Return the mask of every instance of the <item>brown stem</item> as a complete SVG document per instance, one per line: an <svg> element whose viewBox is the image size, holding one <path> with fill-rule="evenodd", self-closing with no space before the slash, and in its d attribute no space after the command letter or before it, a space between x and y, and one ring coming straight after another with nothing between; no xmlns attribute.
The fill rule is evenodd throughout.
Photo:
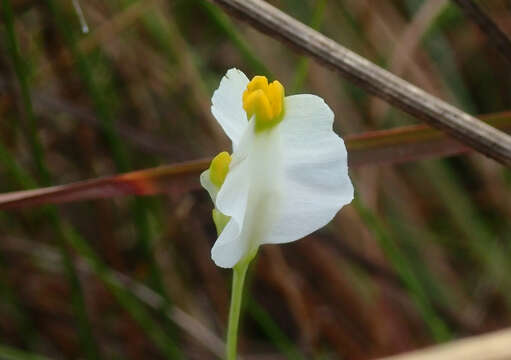
<svg viewBox="0 0 511 360"><path fill-rule="evenodd" d="M327 37L294 19L271 5L261 0L212 0L238 17L248 21L255 27L273 37L277 38L310 55L326 65L338 71L346 78L373 94L383 99L404 111L442 130L467 145L505 165L511 165L511 137L464 112L431 95L383 69L340 45Z"/></svg>

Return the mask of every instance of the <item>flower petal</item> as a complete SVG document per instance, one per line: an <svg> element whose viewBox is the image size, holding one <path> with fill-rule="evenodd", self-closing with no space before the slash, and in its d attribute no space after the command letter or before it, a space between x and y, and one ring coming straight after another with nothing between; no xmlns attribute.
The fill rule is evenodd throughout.
<svg viewBox="0 0 511 360"><path fill-rule="evenodd" d="M283 243L297 240L327 224L343 206L351 202L354 190L348 174L347 159L347 152L343 140L332 131L334 114L321 98L313 95L296 95L285 98L285 116L280 125L281 143L281 164L283 172L279 187L281 192L277 217L274 221L263 243Z"/></svg>
<svg viewBox="0 0 511 360"><path fill-rule="evenodd" d="M226 257L220 251L237 255L237 258L230 258L230 264L236 264L241 258L257 248L266 239L268 231L279 213L279 201L282 193L280 184L282 176L280 132L278 130L255 133L255 119L252 119L249 123L236 152L232 156L231 168L221 189L217 196L216 206L218 210L227 215L234 218L230 221L235 221L239 226L239 236L234 240L230 242L225 241L225 249L216 251L218 257ZM236 250L227 249L228 246L234 246ZM220 239L216 243L224 244Z"/></svg>
<svg viewBox="0 0 511 360"><path fill-rule="evenodd" d="M232 217L213 246L211 254L214 261L218 266L227 268L232 267L240 260L247 250L247 245L241 235L247 209L249 186L249 173L247 168L248 162L232 163L228 174L221 188L216 197L215 205L218 211L227 216Z"/></svg>
<svg viewBox="0 0 511 360"><path fill-rule="evenodd" d="M234 68L227 71L226 75L222 79L218 89L213 93L211 111L214 116L233 143L233 149L236 149L242 135L248 122L247 117L242 105L242 95L248 84L249 80L242 71Z"/></svg>
<svg viewBox="0 0 511 360"><path fill-rule="evenodd" d="M217 266L225 268L232 268L243 256L246 251L244 242L239 241L240 235L240 229L238 223L232 218L227 224L215 243L211 251L211 257Z"/></svg>
<svg viewBox="0 0 511 360"><path fill-rule="evenodd" d="M200 184L201 184L203 188L207 190L214 204L216 202L216 198L218 191L218 187L213 184L210 178L210 169L208 169L201 173L200 178Z"/></svg>
<svg viewBox="0 0 511 360"><path fill-rule="evenodd" d="M242 226L246 210L249 185L248 179L249 175L247 167L248 163L242 161L231 167L221 188L217 195L215 204L217 209L225 215L234 218L239 225Z"/></svg>

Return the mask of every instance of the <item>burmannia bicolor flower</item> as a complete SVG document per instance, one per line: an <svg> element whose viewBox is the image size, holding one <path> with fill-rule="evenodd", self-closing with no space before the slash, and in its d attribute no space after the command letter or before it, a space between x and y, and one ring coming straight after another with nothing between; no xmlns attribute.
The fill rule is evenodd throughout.
<svg viewBox="0 0 511 360"><path fill-rule="evenodd" d="M254 256L261 244L287 243L300 239L327 224L342 207L352 201L354 191L348 173L346 148L343 141L332 129L334 114L321 97L308 94L285 96L284 88L278 80L271 83L263 76L256 76L250 81L241 70L229 69L212 98L212 113L232 142L233 153L222 152L214 158L209 169L201 174L201 183L208 191L214 203L213 217L219 236L212 249L212 258L217 265L226 268L234 267L240 260Z"/></svg>

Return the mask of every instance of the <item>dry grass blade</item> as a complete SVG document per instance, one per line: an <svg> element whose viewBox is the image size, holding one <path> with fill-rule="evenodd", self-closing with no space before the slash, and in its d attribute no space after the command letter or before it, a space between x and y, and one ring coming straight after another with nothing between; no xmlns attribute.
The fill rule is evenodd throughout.
<svg viewBox="0 0 511 360"><path fill-rule="evenodd" d="M407 28L396 41L398 45L389 62L389 69L396 74L402 74L405 67L412 63L410 55L414 54L419 45L423 35L432 21L448 3L448 0L431 0L424 3L424 5L420 8Z"/></svg>
<svg viewBox="0 0 511 360"><path fill-rule="evenodd" d="M449 0L429 0L424 2L414 15L410 22L401 33L397 31L393 32L392 37L388 39L395 44L394 50L391 55L387 65L388 70L398 76L402 76L408 72L412 77L412 81L426 90L438 96L442 95L443 99L450 99L456 102L456 97L440 82L436 81L424 70L424 65L431 66L428 61L427 57L421 56L419 46L424 36L436 17L440 15L449 4ZM376 120L383 119L389 108L389 104L384 102L374 101L378 99L372 99L372 115ZM379 45L383 48L388 46L383 42ZM379 41L371 41L375 44L379 44Z"/></svg>
<svg viewBox="0 0 511 360"><path fill-rule="evenodd" d="M401 355L389 357L380 360L478 360L482 359L489 360L507 360L511 358L511 329L506 329L491 333L457 341L444 345L434 347Z"/></svg>
<svg viewBox="0 0 511 360"><path fill-rule="evenodd" d="M511 138L502 132L482 122L470 115L425 92L347 49L334 41L296 20L274 7L260 0L213 0L240 18L247 20L259 29L281 39L329 66L341 72L345 77L371 93L389 102L402 110L455 137L465 144L506 165L511 165Z"/></svg>
<svg viewBox="0 0 511 360"><path fill-rule="evenodd" d="M38 189L0 194L0 209L18 208L29 207L44 204L53 204L130 195L152 195L164 193L179 194L199 187L198 174L209 166L210 158L173 164L96 179L69 184ZM469 151L472 149L448 137L442 132L424 125L416 125L364 133L345 137L345 141L349 154L349 164L352 168L367 165L386 165L414 161L426 158L453 155ZM511 133L511 112L487 115L481 117L488 123L504 131Z"/></svg>
<svg viewBox="0 0 511 360"><path fill-rule="evenodd" d="M197 182L190 179L197 179L199 172L206 168L209 164L210 159L203 159L180 163L143 170L107 177L78 182L66 185L55 186L25 191L12 192L0 195L0 209L26 207L44 204L52 204L120 196L133 195L152 195L162 193L177 193L189 190L197 186Z"/></svg>
<svg viewBox="0 0 511 360"><path fill-rule="evenodd" d="M374 131L346 137L345 141L348 149L350 166L379 165L409 162L428 158L449 156L463 153L472 150L465 145L448 137L443 133L426 125L417 125L401 127L387 130ZM481 117L485 122L507 133L511 133L511 113L506 112L497 114L485 115Z"/></svg>
<svg viewBox="0 0 511 360"><path fill-rule="evenodd" d="M461 9L466 16L473 20L486 35L494 47L500 51L507 61L511 63L511 41L493 20L472 0L453 0Z"/></svg>

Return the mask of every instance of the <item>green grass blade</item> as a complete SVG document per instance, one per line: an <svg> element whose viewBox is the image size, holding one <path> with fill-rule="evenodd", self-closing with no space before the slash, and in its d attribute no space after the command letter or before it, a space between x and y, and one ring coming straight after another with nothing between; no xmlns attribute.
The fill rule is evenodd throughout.
<svg viewBox="0 0 511 360"><path fill-rule="evenodd" d="M43 185L48 186L51 184L51 176L44 159L44 151L37 135L37 122L33 110L28 79L27 77L26 66L21 55L14 28L14 17L12 8L9 0L3 0L2 2L4 17L6 28L6 41L8 45L8 50L13 61L17 78L21 88L22 100L25 110L28 124L24 124L23 128L30 145L32 155L36 163L37 169ZM58 243L66 266L68 279L71 288L73 309L78 322L78 332L83 349L89 360L100 359L99 350L98 346L93 336L91 327L86 310L85 302L83 294L76 271L72 263L69 251L62 236L60 219L55 208L48 208L48 216L52 225L56 232L56 239Z"/></svg>
<svg viewBox="0 0 511 360"><path fill-rule="evenodd" d="M252 298L248 296L246 298L247 303L245 308L253 320L257 322L257 323L263 331L275 345L279 351L291 360L303 360L307 359L301 354L297 348L270 316L267 311Z"/></svg>
<svg viewBox="0 0 511 360"><path fill-rule="evenodd" d="M76 37L66 18L66 14L62 11L55 1L49 1L48 4L62 35L76 62L77 68L84 83L93 101L98 116L102 125L102 129L111 150L114 161L118 171L125 172L131 168L129 156L127 151L123 143L114 126L115 118L113 113L107 102L108 97L106 91L96 81L94 75L94 70L85 54L80 51ZM151 285L163 296L167 299L170 307L170 299L163 284L163 277L152 252L151 240L153 236L148 223L148 208L145 201L140 199L135 199L132 204L133 218L136 226L138 243L150 267ZM168 333L176 334L176 330L172 323L169 322L166 317L162 317ZM174 345L174 351L167 352L168 358L180 358L177 345Z"/></svg>
<svg viewBox="0 0 511 360"><path fill-rule="evenodd" d="M0 344L0 359L5 360L50 360L50 358L40 355L33 354L16 349L6 345Z"/></svg>
<svg viewBox="0 0 511 360"><path fill-rule="evenodd" d="M220 30L224 32L224 33L236 47L245 61L254 73L272 78L272 75L268 68L254 55L250 47L247 45L248 43L243 37L238 29L234 26L229 17L216 6L207 0L196 0L204 9L211 19Z"/></svg>
<svg viewBox="0 0 511 360"><path fill-rule="evenodd" d="M27 309L21 304L13 290L9 285L5 276L8 269L4 259L3 254L0 253L0 295L1 303L5 303L8 307L8 310L12 317L17 321L18 326L17 333L22 336L21 342L30 349L40 338L33 320L29 314Z"/></svg>
<svg viewBox="0 0 511 360"><path fill-rule="evenodd" d="M65 232L71 245L87 262L93 271L114 296L117 300L129 313L140 326L157 347L170 358L179 359L184 358L179 348L173 339L154 321L149 313L144 308L135 297L120 284L116 278L89 246L83 238L70 226L66 226ZM166 311L169 308L170 304L166 301L163 307L160 312Z"/></svg>
<svg viewBox="0 0 511 360"><path fill-rule="evenodd" d="M434 309L427 293L413 270L413 266L409 262L402 250L394 241L379 219L366 207L363 204L359 198L355 197L353 204L367 228L371 231L375 239L379 241L380 245L389 261L396 272L407 288L410 297L417 307L423 318L431 334L436 341L440 342L449 340L452 336L448 327Z"/></svg>
<svg viewBox="0 0 511 360"><path fill-rule="evenodd" d="M94 252L83 238L69 225L61 223L60 230L62 231L63 239L82 257L87 261L93 271L105 285L124 308L142 328L157 347L170 358L182 358L180 352L175 344L174 340L168 336L164 330L153 320L151 316L133 295L119 283L108 268ZM0 143L0 156L0 162L15 174L23 174L23 176L18 179L31 184L36 182L28 175L24 174L24 171L15 163L11 162L3 163L7 153ZM168 309L168 304L165 304L162 310ZM65 261L65 256L61 251L62 260ZM51 211L51 208L47 207L43 211ZM52 216L50 212L49 216Z"/></svg>
<svg viewBox="0 0 511 360"><path fill-rule="evenodd" d="M490 276L495 287L499 289L506 300L507 306L511 309L511 280L507 275L511 270L511 266L509 262L509 251L499 242L499 238L494 230L485 221L475 206L471 198L463 191L463 187L457 174L446 162L429 161L422 164L422 169L442 200L447 213L455 225L463 235L465 239L451 239L461 247L468 249L470 256L481 264Z"/></svg>

